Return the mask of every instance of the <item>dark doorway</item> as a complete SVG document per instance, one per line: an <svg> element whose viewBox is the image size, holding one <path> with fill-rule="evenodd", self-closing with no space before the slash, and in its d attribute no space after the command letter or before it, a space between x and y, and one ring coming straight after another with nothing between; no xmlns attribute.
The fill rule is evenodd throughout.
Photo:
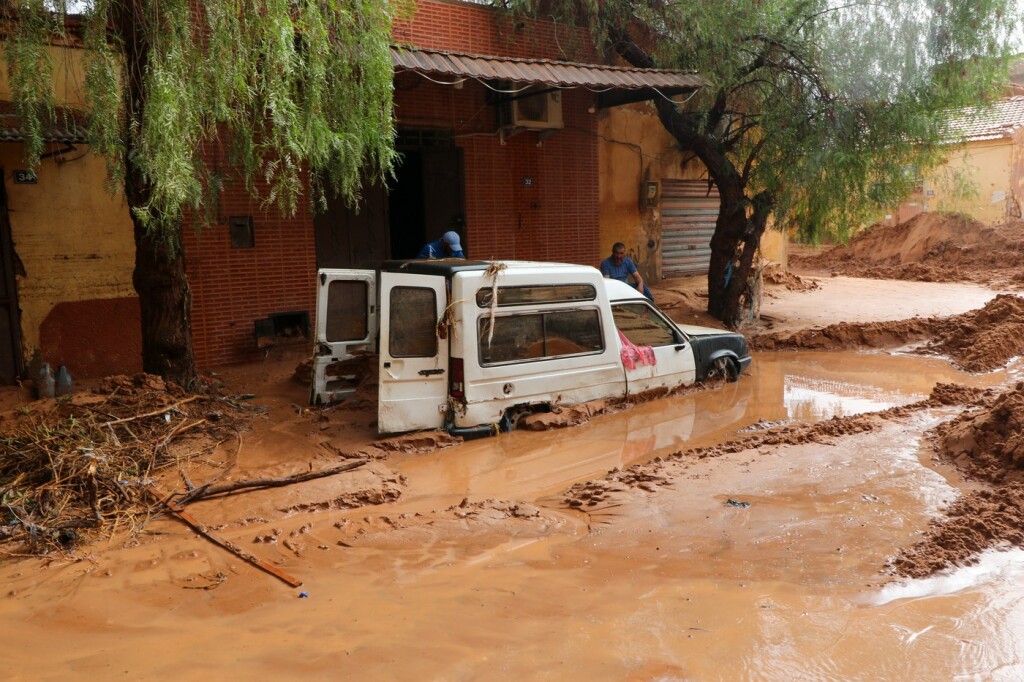
<svg viewBox="0 0 1024 682"><path fill-rule="evenodd" d="M419 149L402 151L401 162L389 192L390 239L392 247L392 256L397 259L415 258L422 247L427 242L424 210L423 156Z"/></svg>
<svg viewBox="0 0 1024 682"><path fill-rule="evenodd" d="M400 131L396 144L401 158L386 192L379 186L366 189L357 212L339 200L330 201L327 211L314 219L318 268L375 268L384 260L414 258L426 242L435 240L448 230L457 230L462 238L463 249L467 250L464 222L463 161L462 150L455 146L452 131L405 129Z"/></svg>
<svg viewBox="0 0 1024 682"><path fill-rule="evenodd" d="M386 226L388 222L388 196L382 185L375 184L364 188L358 211L348 205L339 197L329 197L326 211L315 216L314 225L317 262L318 268L375 268L384 260L391 257Z"/></svg>
<svg viewBox="0 0 1024 682"><path fill-rule="evenodd" d="M0 383L12 384L23 369L23 360L20 343L19 312L14 271L14 257L3 172L0 167Z"/></svg>

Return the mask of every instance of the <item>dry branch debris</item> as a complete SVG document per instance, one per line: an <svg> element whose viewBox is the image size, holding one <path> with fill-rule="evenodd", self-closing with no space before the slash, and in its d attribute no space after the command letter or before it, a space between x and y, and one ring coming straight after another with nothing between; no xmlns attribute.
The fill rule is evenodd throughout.
<svg viewBox="0 0 1024 682"><path fill-rule="evenodd" d="M145 489L162 470L184 469L192 458L205 455L222 442L236 438L238 431L245 428L254 411L228 398L210 395L185 396L183 389L150 375L109 377L95 393L77 394L65 400L37 402L21 413L15 423L0 435L0 543L20 544L19 553L44 554L55 549L66 549L92 538L112 535L115 529L139 530L149 517L152 508Z"/></svg>

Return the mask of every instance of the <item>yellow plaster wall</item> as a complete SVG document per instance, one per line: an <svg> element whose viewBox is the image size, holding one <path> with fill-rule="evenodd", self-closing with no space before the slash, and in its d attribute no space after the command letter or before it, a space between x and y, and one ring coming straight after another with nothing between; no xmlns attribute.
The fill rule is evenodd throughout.
<svg viewBox="0 0 1024 682"><path fill-rule="evenodd" d="M683 166L685 155L679 151L674 139L668 134L650 106L645 104L607 108L598 114L599 162L600 239L602 258L610 254L612 245L619 241L626 244L628 254L636 263L642 275L651 282L660 281L660 217L658 208L642 205L640 194L642 183L649 181L707 178L706 170L698 160L691 160ZM787 242L780 232L769 228L762 240L762 254L771 260L786 264Z"/></svg>
<svg viewBox="0 0 1024 682"><path fill-rule="evenodd" d="M900 204L897 214L890 221L905 220L920 212L931 211L947 211L963 213L983 222L992 223L999 222L1015 212L1019 213L1024 193L1021 164L1022 140L1020 133L1016 138L976 142L952 151L946 164L927 176L923 182L924 194L916 194ZM953 189L955 177L964 178L973 191L968 196L957 196Z"/></svg>
<svg viewBox="0 0 1024 682"><path fill-rule="evenodd" d="M37 172L37 184L13 184L13 170L24 168L22 144L0 143L0 164L7 193L9 217L15 252L24 268L24 275L17 276L18 298L22 314L22 346L27 360L39 345L39 327L55 305L60 303L136 296L131 280L134 263L134 243L132 223L122 195L111 196L104 188L105 167L102 160L88 154L84 145L63 157L66 161L58 164L53 158L44 160Z"/></svg>
<svg viewBox="0 0 1024 682"><path fill-rule="evenodd" d="M84 73L82 61L83 50L70 48L50 47L46 49L53 65L55 104L80 108L84 107ZM0 100L12 100L10 85L6 65L6 61L2 52L5 46L0 42L0 63L5 68L0 68Z"/></svg>

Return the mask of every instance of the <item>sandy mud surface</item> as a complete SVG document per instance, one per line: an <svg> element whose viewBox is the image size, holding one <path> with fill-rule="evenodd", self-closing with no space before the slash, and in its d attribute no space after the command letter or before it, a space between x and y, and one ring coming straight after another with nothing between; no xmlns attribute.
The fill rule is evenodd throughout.
<svg viewBox="0 0 1024 682"><path fill-rule="evenodd" d="M763 321L749 330L756 361L739 383L710 385L625 403L578 406L531 418L521 430L467 443L439 431L380 438L375 431L376 366L362 357L342 369L357 391L340 405L310 409L303 354L271 353L263 364L211 372L208 396L181 406L184 395L141 376L83 388L72 400L32 402L27 387L0 391L0 426L8 453L28 425L48 453L46 428L85 415L124 444L137 437L142 455L157 457L152 477L159 489L180 497L208 486L236 487L185 504L202 528L302 584L296 588L203 537L149 498L89 492L105 455L80 443L82 487L78 517L98 509L105 522L71 538L33 531L51 541L34 545L28 525L6 522L0 537L0 632L6 645L5 679L130 678L497 679L1024 679L1024 572L1024 304L1011 290L1021 279L1009 264L993 275L976 248L999 237L1012 251L1017 227L1000 234L931 215L890 233L877 228L831 259L802 262L796 274L768 270ZM655 289L655 298L677 321L710 325L700 281L676 280ZM28 517L54 500L55 484L35 485L35 502L8 477L1 498ZM844 263L887 255L863 270L843 270Z"/></svg>

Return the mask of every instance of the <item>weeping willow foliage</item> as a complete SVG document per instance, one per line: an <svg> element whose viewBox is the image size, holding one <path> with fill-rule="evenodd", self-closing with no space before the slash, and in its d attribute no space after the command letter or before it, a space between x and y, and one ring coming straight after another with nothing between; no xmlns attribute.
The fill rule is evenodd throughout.
<svg viewBox="0 0 1024 682"><path fill-rule="evenodd" d="M752 206L757 198L770 202L777 227L793 227L810 240L824 233L842 238L879 208L897 204L924 172L940 163L957 137L945 124L952 112L989 101L1008 80L1007 65L1022 16L1015 0L742 0L679 2L664 0L577 0L573 2L510 0L494 3L532 17L587 26L597 44L611 54L628 55L630 48L639 48L657 67L696 70L707 86L677 107L686 112L674 133L681 147L704 160L721 158L742 184L745 200Z"/></svg>
<svg viewBox="0 0 1024 682"><path fill-rule="evenodd" d="M383 178L391 172L395 158L392 95L393 73L389 49L392 13L397 5L384 0L117 0L11 0L3 55L8 67L15 105L26 133L28 162L37 166L45 147L43 130L60 116L53 90L52 44L80 39L83 50L90 149L104 157L113 186L135 181L145 188L144 199L132 207L134 217L156 235L173 242L184 210L212 217L224 182L241 181L253 195L291 215L304 199L323 207L328 192L336 192L351 202L357 200L363 179ZM125 70L138 66L140 87L132 89Z"/></svg>

